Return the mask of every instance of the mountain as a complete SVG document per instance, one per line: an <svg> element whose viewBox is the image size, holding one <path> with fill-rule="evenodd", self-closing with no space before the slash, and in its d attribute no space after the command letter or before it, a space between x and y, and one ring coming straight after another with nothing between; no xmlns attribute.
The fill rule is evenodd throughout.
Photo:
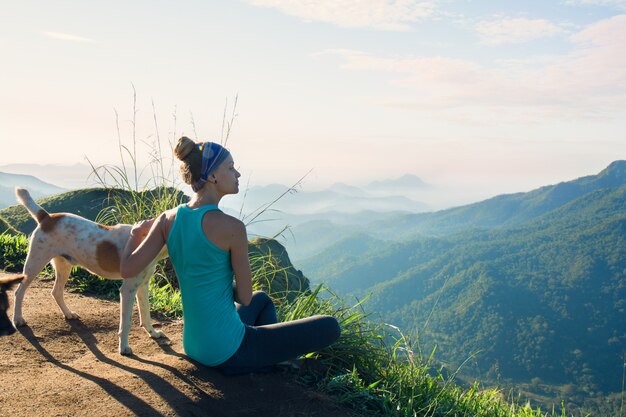
<svg viewBox="0 0 626 417"><path fill-rule="evenodd" d="M331 191L348 196L355 197L367 197L368 193L364 190L358 187L338 182L334 184L329 187L329 191Z"/></svg>
<svg viewBox="0 0 626 417"><path fill-rule="evenodd" d="M131 193L125 190L104 188L93 188L70 191L36 200L38 204L51 213L70 213L79 215L93 221L104 221L100 218L114 207L117 198L132 204L136 203L135 199ZM18 231L25 234L30 234L36 226L35 222L23 206L17 204L0 210L0 217ZM147 191L143 198L150 198L160 195L160 190ZM172 200L185 201L189 198L178 191Z"/></svg>
<svg viewBox="0 0 626 417"><path fill-rule="evenodd" d="M0 171L14 174L31 175L38 178L43 178L67 190L79 189L98 186L99 185L91 175L93 171L89 165L76 163L72 165L54 164L9 164L0 166Z"/></svg>
<svg viewBox="0 0 626 417"><path fill-rule="evenodd" d="M361 211L395 211L418 212L428 210L427 204L413 200L403 195L393 195L377 196L356 187L338 183L327 189L316 191L309 191L295 190L283 185L275 184L264 186L256 186L229 197L223 201L224 207L239 212L250 214L261 210L270 203L275 201L271 208L272 211L278 211L291 214L306 215L330 212L357 213Z"/></svg>
<svg viewBox="0 0 626 417"><path fill-rule="evenodd" d="M269 212L247 225L248 234L253 237L258 236L274 237L285 245L291 258L295 261L305 259L354 234L359 233L370 224L384 220L394 219L400 212L378 212L369 210L356 213L330 212L297 215L297 214ZM237 218L238 213L225 211Z"/></svg>
<svg viewBox="0 0 626 417"><path fill-rule="evenodd" d="M520 194L499 197L459 209L448 210L429 226L430 235L395 242L376 239L369 236L352 236L299 264L313 283L325 281L341 295L361 298L371 294L364 308L419 338L422 351L429 351L436 345L436 356L453 367L465 362L464 371L487 378L529 382L532 378L552 384L570 384L586 395L601 392L619 392L626 344L626 177L624 161L617 161L598 174ZM486 221L489 211L500 220ZM437 223L443 230L438 234Z"/></svg>
<svg viewBox="0 0 626 417"><path fill-rule="evenodd" d="M390 179L378 181L374 181L370 183L367 187L367 189L376 190L387 190L410 189L416 190L428 188L431 186L415 175L407 174L397 179Z"/></svg>
<svg viewBox="0 0 626 417"><path fill-rule="evenodd" d="M17 185L28 189L35 198L39 198L63 192L67 190L57 186L40 180L30 175L13 174L2 172L0 172L0 208L7 207L16 203L15 193L14 189Z"/></svg>
<svg viewBox="0 0 626 417"><path fill-rule="evenodd" d="M500 195L484 201L459 207L428 213L407 214L400 216L393 222L381 222L371 225L377 237L399 240L421 235L443 236L472 228L492 228L511 227L535 219L572 201L590 192L601 188L618 186L626 184L626 161L615 161L597 175L586 176L572 181L542 187L530 192Z"/></svg>

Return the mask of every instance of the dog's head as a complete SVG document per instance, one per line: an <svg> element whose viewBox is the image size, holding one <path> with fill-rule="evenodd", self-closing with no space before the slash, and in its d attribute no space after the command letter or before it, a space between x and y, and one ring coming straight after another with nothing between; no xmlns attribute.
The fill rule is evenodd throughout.
<svg viewBox="0 0 626 417"><path fill-rule="evenodd" d="M4 336L13 334L16 330L13 325L7 314L9 303L8 297L6 293L7 290L12 288L15 285L23 280L24 276L20 275L20 276L9 277L5 278L0 278L0 336Z"/></svg>

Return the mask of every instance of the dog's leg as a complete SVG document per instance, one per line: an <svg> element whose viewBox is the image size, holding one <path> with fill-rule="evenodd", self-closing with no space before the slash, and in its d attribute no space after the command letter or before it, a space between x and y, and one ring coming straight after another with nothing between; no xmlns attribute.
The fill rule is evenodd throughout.
<svg viewBox="0 0 626 417"><path fill-rule="evenodd" d="M56 257L52 259L52 265L55 271L55 282L52 291L52 295L63 313L66 319L78 319L79 315L70 310L65 303L64 298L64 289L72 268L72 265L65 259L61 257Z"/></svg>
<svg viewBox="0 0 626 417"><path fill-rule="evenodd" d="M132 319L133 306L136 293L140 283L139 279L136 277L134 278L125 279L120 289L120 313L119 342L119 353L123 355L128 355L132 354L132 350L129 345L128 340Z"/></svg>
<svg viewBox="0 0 626 417"><path fill-rule="evenodd" d="M140 325L149 333L151 337L155 339L164 336L164 333L155 329L152 325L150 314L149 303L149 285L151 274L147 276L139 287L136 295L137 299L138 306L140 319Z"/></svg>
<svg viewBox="0 0 626 417"><path fill-rule="evenodd" d="M22 305L26 290L30 284L37 275L42 270L52 257L47 253L40 252L38 253L32 249L34 244L38 244L34 235L30 245L30 249L27 255L23 272L24 278L14 293L14 303L13 322L15 326L22 326L26 324L22 314Z"/></svg>

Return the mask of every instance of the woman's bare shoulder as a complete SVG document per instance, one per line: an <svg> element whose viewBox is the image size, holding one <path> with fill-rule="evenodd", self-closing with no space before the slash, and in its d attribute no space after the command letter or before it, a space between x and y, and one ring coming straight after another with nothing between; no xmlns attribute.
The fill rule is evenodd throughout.
<svg viewBox="0 0 626 417"><path fill-rule="evenodd" d="M245 224L239 219L231 215L227 214L223 212L220 212L220 216L225 225L232 228L241 229L245 230Z"/></svg>

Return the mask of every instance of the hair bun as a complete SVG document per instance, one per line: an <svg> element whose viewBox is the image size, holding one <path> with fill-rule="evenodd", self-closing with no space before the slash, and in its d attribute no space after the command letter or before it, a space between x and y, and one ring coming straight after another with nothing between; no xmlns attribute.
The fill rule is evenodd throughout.
<svg viewBox="0 0 626 417"><path fill-rule="evenodd" d="M194 149L198 145L194 141L189 138L183 135L179 140L174 150L175 155L179 160L184 161Z"/></svg>

